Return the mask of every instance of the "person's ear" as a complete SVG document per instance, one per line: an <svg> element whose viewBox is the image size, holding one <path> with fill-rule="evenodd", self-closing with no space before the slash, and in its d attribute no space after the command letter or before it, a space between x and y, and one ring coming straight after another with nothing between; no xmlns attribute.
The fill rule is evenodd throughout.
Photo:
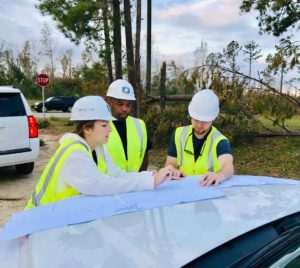
<svg viewBox="0 0 300 268"><path fill-rule="evenodd" d="M84 137L85 137L89 136L92 131L92 128L84 127L83 130Z"/></svg>
<svg viewBox="0 0 300 268"><path fill-rule="evenodd" d="M109 105L110 107L112 104L112 99L111 98L106 96L105 99L105 100Z"/></svg>

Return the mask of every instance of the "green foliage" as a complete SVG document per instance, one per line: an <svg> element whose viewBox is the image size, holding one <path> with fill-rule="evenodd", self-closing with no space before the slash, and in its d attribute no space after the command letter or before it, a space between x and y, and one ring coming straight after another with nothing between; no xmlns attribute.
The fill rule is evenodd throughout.
<svg viewBox="0 0 300 268"><path fill-rule="evenodd" d="M98 95L105 96L109 84L106 67L103 64L99 63L95 63L90 67L86 66L88 65L83 66L81 70L82 76L81 84L82 90L87 95Z"/></svg>
<svg viewBox="0 0 300 268"><path fill-rule="evenodd" d="M251 105L255 114L258 115L262 115L267 118L272 117L274 125L284 125L286 120L291 118L296 115L297 111L296 105L288 100L280 96L269 93L251 92Z"/></svg>
<svg viewBox="0 0 300 268"><path fill-rule="evenodd" d="M300 20L300 8L299 1L288 1L276 0L272 1L268 0L260 0L256 1L250 0L243 0L239 10L246 13L256 10L260 13L256 18L258 20L258 24L260 28L260 33L264 32L276 36L281 36L285 33L285 38L280 39L280 50L276 46L277 51L272 61L271 66L273 69L284 64L292 68L295 66L299 66L299 59L300 55L299 50L299 40L295 41L290 40L294 37L293 33L293 29L299 30L300 26L299 22Z"/></svg>
<svg viewBox="0 0 300 268"><path fill-rule="evenodd" d="M258 119L259 116L272 117L274 125L285 127L285 121L293 117L297 113L297 108L295 104L287 98L285 98L272 92L260 90L248 90L247 81L236 78L234 80L218 70L218 65L213 70L210 65L205 71L203 67L191 70L191 73L186 72L177 78L176 84L178 88L177 92L180 92L184 88L186 92L193 93L198 89L209 88L215 91L220 100L221 114L213 124L234 144L238 144L242 142L251 142L255 138L255 134L259 132L262 127ZM185 124L189 124L187 109L187 105L182 105L181 108L174 106L167 108L165 112L161 113L157 108L153 110L147 110L146 119L153 130L150 135L155 139L154 144L159 145L168 143L172 127Z"/></svg>
<svg viewBox="0 0 300 268"><path fill-rule="evenodd" d="M69 77L51 77L49 86L45 88L45 98L56 96L68 96L72 95L78 97L86 95L105 95L108 85L107 71L104 65L99 62L97 62L90 66L85 65L79 68L74 69L72 75L69 74ZM30 49L28 42L25 42L24 51L18 56L20 64L18 64L12 52L0 44L0 85L8 85L20 89L27 99L35 99L39 102L42 98L42 90L36 83L36 76L34 66L29 66L31 61L30 54L26 52Z"/></svg>
<svg viewBox="0 0 300 268"><path fill-rule="evenodd" d="M49 121L47 119L41 118L43 119L39 118L38 117L37 122L38 129L44 129L49 127L50 125Z"/></svg>
<svg viewBox="0 0 300 268"><path fill-rule="evenodd" d="M182 94L192 94L195 90L195 84L196 80L195 77L198 77L198 73L195 72L190 79L186 74L184 74L180 75L178 79L176 80L176 84L180 90L179 92Z"/></svg>
<svg viewBox="0 0 300 268"><path fill-rule="evenodd" d="M18 54L18 59L20 66L21 69L24 73L28 79L33 78L37 73L37 63L35 59L34 60L32 44L27 40L28 41L25 41L22 51Z"/></svg>
<svg viewBox="0 0 300 268"><path fill-rule="evenodd" d="M242 114L230 115L225 115L223 114L219 116L219 118L214 122L214 126L215 126L228 138L231 143L231 144L235 145L247 142L252 142L255 138L255 133L259 132L258 131L258 127L252 119Z"/></svg>
<svg viewBox="0 0 300 268"><path fill-rule="evenodd" d="M226 49L223 49L223 54L225 59L225 63L227 63L233 74L240 69L237 63L237 58L242 47L240 46L238 42L233 40L227 45Z"/></svg>
<svg viewBox="0 0 300 268"><path fill-rule="evenodd" d="M97 0L93 1L77 0L72 1L66 0L40 0L40 2L37 6L40 11L45 15L51 15L56 22L57 20L58 26L65 35L73 41L78 42L84 37L88 39L100 39L101 24L97 23L100 21L100 14L99 10L103 5L105 1Z"/></svg>
<svg viewBox="0 0 300 268"><path fill-rule="evenodd" d="M274 132L282 132L282 128L277 125L274 125L274 122L275 118L272 117L258 116L258 120L266 127ZM295 132L299 132L300 130L300 116L298 115L296 115L291 118L292 119L286 119L284 122L284 124L288 130Z"/></svg>
<svg viewBox="0 0 300 268"><path fill-rule="evenodd" d="M81 84L80 80L74 79L64 78L66 79L60 78L53 78L50 84L46 89L45 87L45 98L51 97L54 96L73 96L80 97L83 93L81 88Z"/></svg>
<svg viewBox="0 0 300 268"><path fill-rule="evenodd" d="M258 43L255 43L253 40L244 45L243 53L247 57L243 60L249 63L249 75L251 78L252 72L252 64L257 60L262 57L261 50Z"/></svg>
<svg viewBox="0 0 300 268"><path fill-rule="evenodd" d="M241 11L247 13L252 10L256 10L259 12L259 16L257 16L258 24L260 28L260 32L272 33L273 35L278 36L282 35L283 33L292 28L299 29L300 6L298 1L266 0L259 0L255 1L251 0L243 0L240 7Z"/></svg>
<svg viewBox="0 0 300 268"><path fill-rule="evenodd" d="M261 49L259 48L259 44L254 42L253 40L244 45L243 53L248 57L244 60L247 62L251 62L256 60L263 56L261 54Z"/></svg>
<svg viewBox="0 0 300 268"><path fill-rule="evenodd" d="M221 109L221 114L214 123L219 130L234 144L240 143L241 142L252 141L254 136L253 134L258 131L257 125L254 118L252 113L249 110L249 96L245 89L246 89L245 81L240 81L236 80L232 84L231 79L229 79L220 75L216 75L213 79L208 87L215 91L218 96L219 96Z"/></svg>
<svg viewBox="0 0 300 268"><path fill-rule="evenodd" d="M190 124L190 120L187 111L187 107L184 105L177 105L175 106L169 106L162 112L158 106L147 107L146 112L143 118L146 124L153 146L158 146L165 145L169 144L171 135L177 127Z"/></svg>

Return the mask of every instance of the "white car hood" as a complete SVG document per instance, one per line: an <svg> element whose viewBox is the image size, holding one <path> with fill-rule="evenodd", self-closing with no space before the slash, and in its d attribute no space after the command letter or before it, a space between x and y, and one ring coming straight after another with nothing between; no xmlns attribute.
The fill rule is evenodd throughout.
<svg viewBox="0 0 300 268"><path fill-rule="evenodd" d="M259 186L235 187L221 190L227 195L221 198L177 205L173 206L129 213L96 220L90 222L34 233L24 240L17 239L8 241L0 241L0 267L79 267L177 267L185 264L227 241L256 228L277 219L300 211L299 185L265 185Z"/></svg>

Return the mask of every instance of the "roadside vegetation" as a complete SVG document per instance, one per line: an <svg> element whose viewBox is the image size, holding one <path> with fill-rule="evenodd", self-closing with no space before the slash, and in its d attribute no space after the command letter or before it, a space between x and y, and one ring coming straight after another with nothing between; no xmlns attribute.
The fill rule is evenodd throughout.
<svg viewBox="0 0 300 268"><path fill-rule="evenodd" d="M46 23L41 30L41 45L36 48L31 40L27 40L18 53L3 40L0 40L0 85L12 85L21 90L27 99L32 99L29 104L41 99L41 89L36 84L36 76L43 71L50 76L50 84L45 91L45 99L52 96L77 96L96 95L105 96L109 83L125 76L134 87L137 99L135 115L145 120L154 149L151 151L150 164L157 167L163 164L170 136L176 127L189 124L190 120L187 111L187 105L195 91L207 88L214 90L220 99L221 113L214 125L230 140L233 147L236 166L236 173L268 175L300 178L299 165L300 99L299 94L300 44L295 33L299 30L299 18L300 6L290 1L242 1L240 8L243 14L255 10L259 11L257 18L260 31L280 37L271 54L266 55L266 51L262 51L261 45L253 40L248 40L242 44L240 40L234 40L222 45L221 51L212 51L205 40L201 40L193 52L195 59L195 67L188 69L173 60L163 62L161 70L154 70L149 64L144 71L140 63L141 55L141 1L124 1L124 5L119 1L98 1L82 4L82 1L76 1L70 6L66 0L62 0L60 5L53 5L53 1L42 0L36 5L43 15L50 15L57 23L58 27L67 38L77 43L83 42L86 47L80 64L75 65L72 50L68 49L60 54L55 49L56 41ZM73 127L67 119L51 118L37 120L41 132L50 131L55 134L71 131ZM257 70L257 62L264 63L264 70ZM122 30L125 30L126 48L121 46L124 42ZM135 13L136 24L132 24L131 12ZM156 55L147 55L148 61ZM148 81L144 74L151 74ZM146 45L151 48L151 39Z"/></svg>
<svg viewBox="0 0 300 268"><path fill-rule="evenodd" d="M233 145L233 151L235 167L235 174L260 175L288 178L300 179L300 136L296 137L256 137L250 142L245 142ZM68 118L61 118L51 117L48 119L38 119L38 126L42 132L50 132L56 135L60 135L66 132L71 132L74 128L72 122L70 122ZM166 158L169 137L164 137L165 142L162 144L154 146L149 155L149 169L157 169L163 166ZM287 121L287 125L296 130L300 131L300 116L295 116L294 118ZM271 122L263 118L260 119L271 128L272 126Z"/></svg>

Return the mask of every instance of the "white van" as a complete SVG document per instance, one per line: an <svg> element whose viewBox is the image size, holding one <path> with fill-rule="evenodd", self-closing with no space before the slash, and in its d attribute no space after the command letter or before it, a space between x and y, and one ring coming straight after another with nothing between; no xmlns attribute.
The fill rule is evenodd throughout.
<svg viewBox="0 0 300 268"><path fill-rule="evenodd" d="M25 98L19 89L6 86L0 86L0 167L15 165L17 173L26 174L31 173L34 167L34 163L39 153L39 143L37 123Z"/></svg>

